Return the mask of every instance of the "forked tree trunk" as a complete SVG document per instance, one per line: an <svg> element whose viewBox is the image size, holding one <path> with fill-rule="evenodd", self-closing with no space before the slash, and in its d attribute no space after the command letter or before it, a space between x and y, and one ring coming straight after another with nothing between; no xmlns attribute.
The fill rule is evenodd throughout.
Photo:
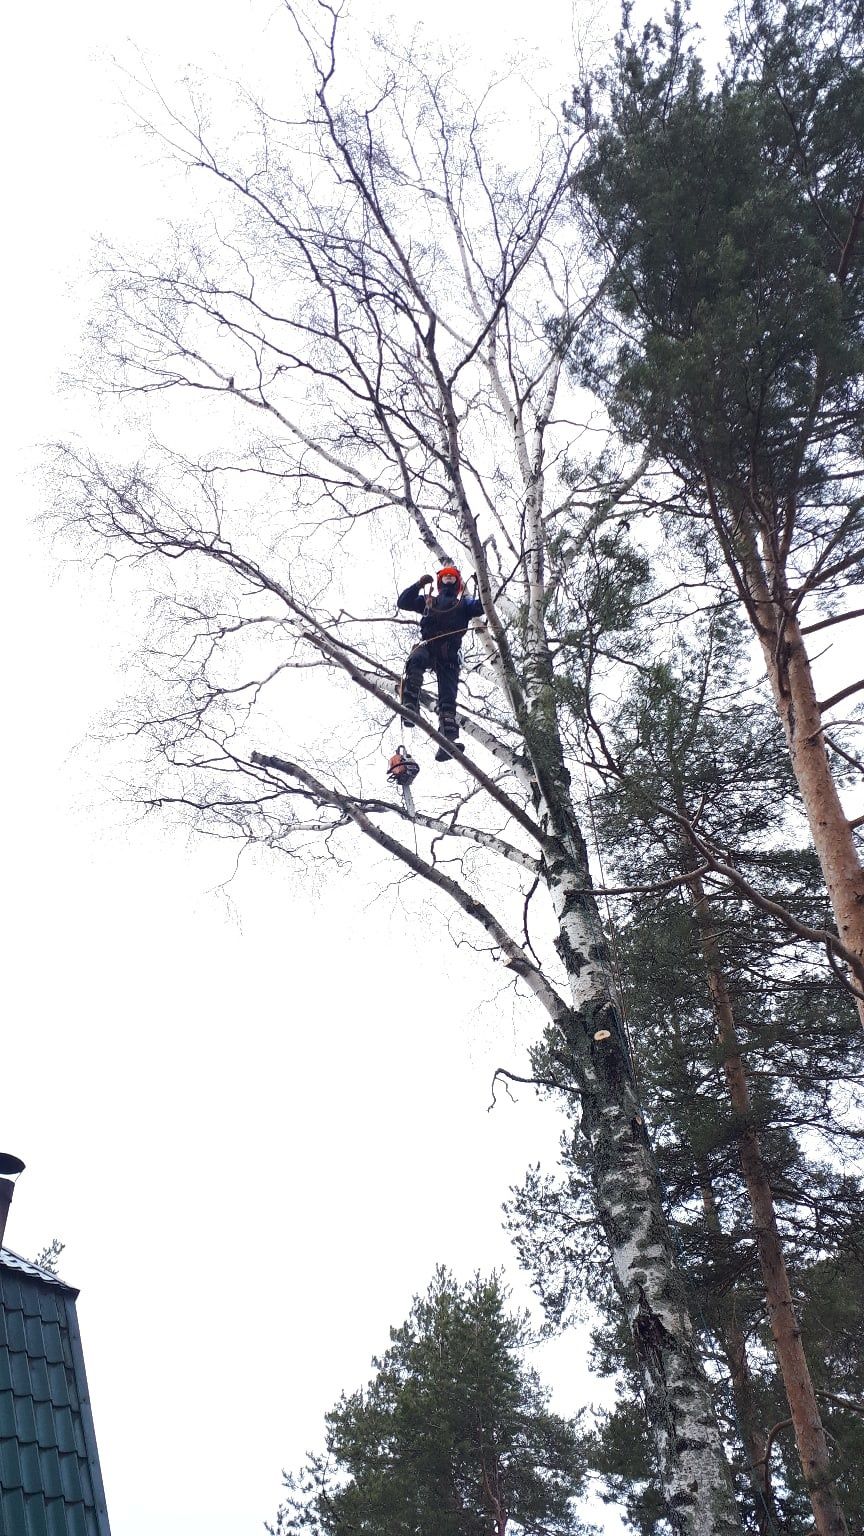
<svg viewBox="0 0 864 1536"><path fill-rule="evenodd" d="M694 900L719 1041L723 1050L723 1069L730 1100L738 1124L737 1148L752 1215L770 1325L789 1407L804 1479L819 1536L848 1536L848 1527L834 1487L827 1441L804 1349L785 1261L770 1181L752 1119L751 1100L711 906L700 877L694 874L688 880Z"/></svg>

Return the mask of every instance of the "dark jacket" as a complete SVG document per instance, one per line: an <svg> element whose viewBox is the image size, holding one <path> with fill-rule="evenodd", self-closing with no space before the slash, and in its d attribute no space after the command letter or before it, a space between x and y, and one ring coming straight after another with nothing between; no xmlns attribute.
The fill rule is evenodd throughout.
<svg viewBox="0 0 864 1536"><path fill-rule="evenodd" d="M401 592L397 600L397 607L401 610L422 614L420 627L421 637L426 641L447 640L447 649L457 650L471 620L483 614L482 602L475 597L468 597L463 593L454 603L442 604L439 596L423 597L421 593L422 578Z"/></svg>

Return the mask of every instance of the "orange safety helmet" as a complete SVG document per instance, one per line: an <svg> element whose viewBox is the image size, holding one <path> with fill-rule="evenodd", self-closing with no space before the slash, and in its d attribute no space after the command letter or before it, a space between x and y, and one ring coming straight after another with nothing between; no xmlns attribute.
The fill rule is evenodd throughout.
<svg viewBox="0 0 864 1536"><path fill-rule="evenodd" d="M439 590L444 579L449 577L456 580L460 592L463 587L461 573L455 565L446 565L439 570L437 574L437 585Z"/></svg>

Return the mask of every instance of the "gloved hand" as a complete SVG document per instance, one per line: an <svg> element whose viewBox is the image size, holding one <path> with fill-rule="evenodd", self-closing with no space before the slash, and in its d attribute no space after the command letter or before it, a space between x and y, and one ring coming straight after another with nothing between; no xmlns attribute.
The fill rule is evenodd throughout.
<svg viewBox="0 0 864 1536"><path fill-rule="evenodd" d="M434 585L434 578L430 575L427 574L420 578L418 585L421 586L430 586Z"/></svg>

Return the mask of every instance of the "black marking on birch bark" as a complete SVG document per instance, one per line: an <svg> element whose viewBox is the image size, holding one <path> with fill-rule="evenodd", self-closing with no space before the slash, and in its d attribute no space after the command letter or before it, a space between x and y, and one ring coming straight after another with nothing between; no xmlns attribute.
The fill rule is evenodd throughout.
<svg viewBox="0 0 864 1536"><path fill-rule="evenodd" d="M606 967L609 967L611 960L609 946L604 938L599 941L591 945L589 949L589 958Z"/></svg>
<svg viewBox="0 0 864 1536"><path fill-rule="evenodd" d="M566 934L560 928L554 942L555 948L569 976L579 976L584 968L589 963L588 957L583 951L576 949Z"/></svg>
<svg viewBox="0 0 864 1536"><path fill-rule="evenodd" d="M643 1286L638 1284L639 1302L637 1314L632 1325L634 1345L640 1358L645 1360L656 1369L657 1375L666 1384L664 1353L678 1353L680 1349L679 1342L650 1306Z"/></svg>

